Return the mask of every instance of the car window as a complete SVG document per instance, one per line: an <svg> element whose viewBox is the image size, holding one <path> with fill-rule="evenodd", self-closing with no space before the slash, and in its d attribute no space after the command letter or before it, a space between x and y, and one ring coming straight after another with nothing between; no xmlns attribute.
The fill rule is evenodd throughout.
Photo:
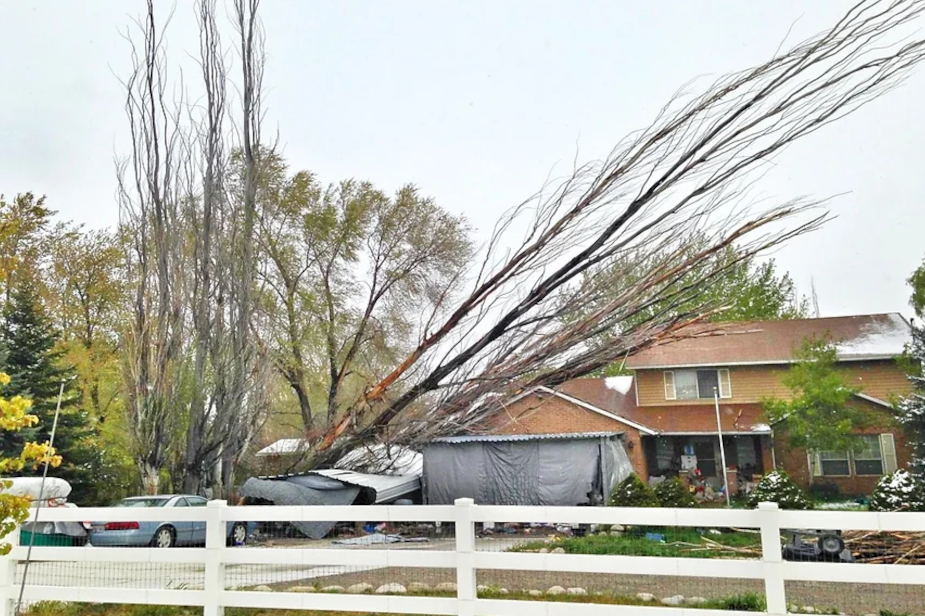
<svg viewBox="0 0 925 616"><path fill-rule="evenodd" d="M117 507L128 507L147 508L162 507L166 506L168 499L164 498L131 498L129 499L125 499L116 504Z"/></svg>
<svg viewBox="0 0 925 616"><path fill-rule="evenodd" d="M208 501L204 498L200 497L187 497L188 504L192 507L203 507L207 506Z"/></svg>
<svg viewBox="0 0 925 616"><path fill-rule="evenodd" d="M181 498L176 499L175 504L172 506L177 507L185 507L189 506L186 499L181 497Z"/></svg>

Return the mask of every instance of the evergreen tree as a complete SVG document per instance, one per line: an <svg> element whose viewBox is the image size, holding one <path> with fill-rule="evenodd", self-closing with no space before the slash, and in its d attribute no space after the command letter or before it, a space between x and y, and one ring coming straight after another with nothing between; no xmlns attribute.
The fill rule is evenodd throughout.
<svg viewBox="0 0 925 616"><path fill-rule="evenodd" d="M925 364L925 326L914 326L913 331L913 343L907 352L911 360L909 377L913 384L913 392L899 403L899 420L907 432L912 450L911 470L921 483L925 483L925 376L922 372L922 368Z"/></svg>
<svg viewBox="0 0 925 616"><path fill-rule="evenodd" d="M94 433L88 414L77 407L79 396L73 386L73 368L61 364L62 353L57 348L58 337L31 282L24 280L17 287L3 313L3 319L0 325L0 339L4 352L2 368L12 379L5 393L9 396L20 395L33 401L32 413L40 419L37 425L17 433L2 433L2 456L10 456L21 450L26 441L46 442L50 439L59 392L62 382L65 386L54 445L64 462L54 474L70 482L73 490L70 499L83 505L92 494L93 469L101 464L99 450L94 444ZM22 473L39 472L26 467Z"/></svg>

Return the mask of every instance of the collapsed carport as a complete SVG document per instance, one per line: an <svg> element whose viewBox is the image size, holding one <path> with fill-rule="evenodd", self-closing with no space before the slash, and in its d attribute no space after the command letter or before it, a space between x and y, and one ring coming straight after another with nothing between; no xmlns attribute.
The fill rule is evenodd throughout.
<svg viewBox="0 0 925 616"><path fill-rule="evenodd" d="M420 502L421 481L418 475L374 475L338 469L312 471L302 474L247 479L238 494L244 499L244 505L317 506L389 504L399 502ZM309 539L322 539L333 529L338 521L312 522L294 521L290 524Z"/></svg>

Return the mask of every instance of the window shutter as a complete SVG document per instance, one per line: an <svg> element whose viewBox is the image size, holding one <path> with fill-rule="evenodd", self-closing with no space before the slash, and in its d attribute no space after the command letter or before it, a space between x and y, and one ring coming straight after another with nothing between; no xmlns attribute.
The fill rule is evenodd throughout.
<svg viewBox="0 0 925 616"><path fill-rule="evenodd" d="M670 371L664 371L664 378L665 400L676 400L676 393L674 379L674 372Z"/></svg>
<svg viewBox="0 0 925 616"><path fill-rule="evenodd" d="M880 443L884 474L892 473L896 471L898 466L897 461L897 457L893 433L885 433L880 435Z"/></svg>
<svg viewBox="0 0 925 616"><path fill-rule="evenodd" d="M822 467L821 458L818 452L808 452L809 461L811 469L811 473L813 477L818 477L822 476Z"/></svg>
<svg viewBox="0 0 925 616"><path fill-rule="evenodd" d="M719 392L720 398L732 398L731 378L729 369L720 369L718 372Z"/></svg>

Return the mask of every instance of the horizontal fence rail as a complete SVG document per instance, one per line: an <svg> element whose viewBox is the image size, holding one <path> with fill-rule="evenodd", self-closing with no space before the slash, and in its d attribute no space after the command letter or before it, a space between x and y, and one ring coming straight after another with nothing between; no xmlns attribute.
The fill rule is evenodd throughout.
<svg viewBox="0 0 925 616"><path fill-rule="evenodd" d="M13 549L0 563L1 616L13 616L20 588L17 576L27 558L35 565L62 563L118 563L152 566L175 563L202 580L200 588L147 588L55 586L24 581L23 600L201 606L205 616L220 616L224 607L302 609L377 613L518 616L588 616L639 613L639 606L479 597L476 571L563 572L581 574L755 580L763 587L767 613L780 615L788 612L786 581L925 587L925 566L784 561L780 537L790 529L848 529L872 532L925 532L925 514L824 511L781 511L775 504L763 503L756 510L477 506L469 499L459 499L454 506L342 506L308 507L264 506L229 507L224 501L213 501L203 508L158 509L108 508L39 508L37 522L204 522L206 547L165 549L132 547L50 547L17 545L19 532L11 534ZM478 530L508 524L635 526L675 528L752 528L761 551L752 559L709 559L667 556L553 553L549 550L517 551L486 551L477 549ZM455 571L454 596L422 596L383 594L331 594L312 592L259 592L252 588L230 589L227 577L234 568L247 567L348 567L360 570L399 568ZM351 522L429 523L453 525L453 538L420 549L383 546L379 549L234 547L226 544L229 524L253 522L325 522ZM647 613L672 615L749 613L652 604Z"/></svg>

